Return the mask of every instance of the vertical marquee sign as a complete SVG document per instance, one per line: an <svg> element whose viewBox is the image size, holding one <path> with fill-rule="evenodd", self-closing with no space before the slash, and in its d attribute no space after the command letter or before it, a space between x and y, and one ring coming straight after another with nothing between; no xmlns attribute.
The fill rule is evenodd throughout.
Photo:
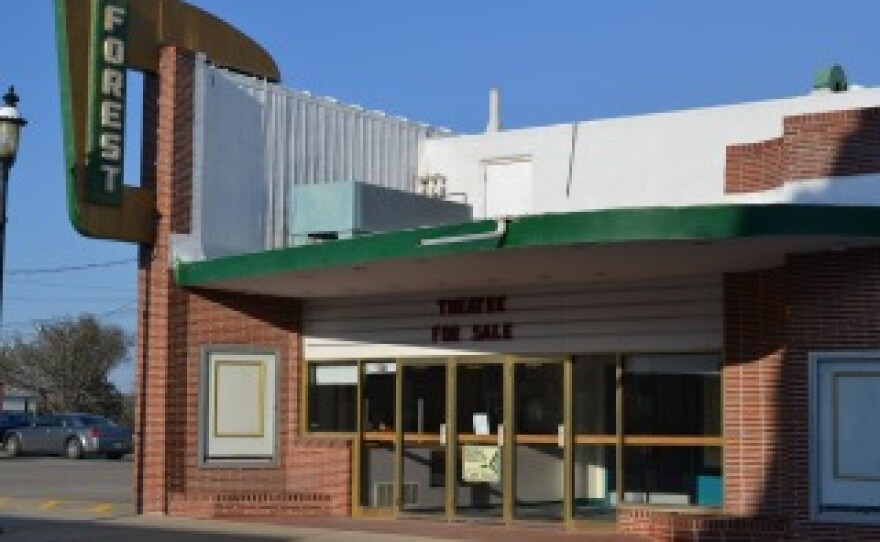
<svg viewBox="0 0 880 542"><path fill-rule="evenodd" d="M161 49L170 47L201 53L215 65L272 81L280 80L279 71L272 57L254 41L227 23L204 11L179 0L55 0L55 18L63 127L68 214L73 227L84 236L141 243L153 243L155 235L155 194L151 187L124 185L124 153L126 74L128 68L158 75Z"/></svg>
<svg viewBox="0 0 880 542"><path fill-rule="evenodd" d="M126 71L126 48L128 9L127 0L96 0L93 5L92 22L91 71L89 101L88 163L86 173L86 200L91 203L105 205L120 205L122 201L125 125Z"/></svg>

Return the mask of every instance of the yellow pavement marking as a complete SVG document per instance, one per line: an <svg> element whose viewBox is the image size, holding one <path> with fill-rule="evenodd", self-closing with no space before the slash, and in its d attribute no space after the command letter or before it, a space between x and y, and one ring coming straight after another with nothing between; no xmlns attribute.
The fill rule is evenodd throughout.
<svg viewBox="0 0 880 542"><path fill-rule="evenodd" d="M109 514L113 513L114 509L114 505L109 503L102 503L96 505L89 510L93 513L100 514Z"/></svg>
<svg viewBox="0 0 880 542"><path fill-rule="evenodd" d="M0 497L0 510L7 511L13 510L18 511L38 511L57 513L69 513L83 515L103 516L126 515L130 513L130 507L125 503L78 500L26 498Z"/></svg>

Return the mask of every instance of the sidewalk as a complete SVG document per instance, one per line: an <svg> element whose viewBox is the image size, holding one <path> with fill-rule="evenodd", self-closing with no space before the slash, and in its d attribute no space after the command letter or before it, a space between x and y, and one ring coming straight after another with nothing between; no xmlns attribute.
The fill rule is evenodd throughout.
<svg viewBox="0 0 880 542"><path fill-rule="evenodd" d="M161 516L124 516L112 517L86 516L69 511L40 509L29 512L14 510L0 512L0 542L174 542L447 542L451 541L558 542L604 542L645 541L638 537L616 534L610 525L602 530L588 530L568 531L557 526L521 525L510 527L498 525L435 522L424 520L371 520L344 518L266 518L259 521L249 517L247 521L223 520L206 520Z"/></svg>
<svg viewBox="0 0 880 542"><path fill-rule="evenodd" d="M227 535L235 533L243 535L277 537L298 542L325 542L380 541L395 542L412 541L435 542L447 541L564 542L643 542L644 538L614 533L613 527L593 529L569 530L556 526L508 526L474 523L451 523L404 519L400 520L337 518L248 518L247 522L232 520L199 520L154 516L141 516L112 520L136 526L203 532L211 531L222 532Z"/></svg>

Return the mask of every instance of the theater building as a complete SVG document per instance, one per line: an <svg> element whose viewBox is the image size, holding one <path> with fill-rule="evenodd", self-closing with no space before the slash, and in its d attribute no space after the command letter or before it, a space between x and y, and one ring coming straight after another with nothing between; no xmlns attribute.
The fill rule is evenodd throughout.
<svg viewBox="0 0 880 542"><path fill-rule="evenodd" d="M792 98L511 130L501 128L497 94L493 94L486 133L461 134L285 87L268 54L229 26L183 3L95 0L91 16L79 12L86 2L57 1L72 222L84 235L140 243L135 493L139 512L208 517L311 515L550 523L569 529L600 527L659 538L720 536L737 539L876 539L880 534L880 417L865 414L880 410L880 89L850 88L840 67L819 71L813 87ZM115 38L126 48L125 67L145 72L141 187L113 186L114 129L125 120L112 105L116 75L101 75L101 54Z"/></svg>

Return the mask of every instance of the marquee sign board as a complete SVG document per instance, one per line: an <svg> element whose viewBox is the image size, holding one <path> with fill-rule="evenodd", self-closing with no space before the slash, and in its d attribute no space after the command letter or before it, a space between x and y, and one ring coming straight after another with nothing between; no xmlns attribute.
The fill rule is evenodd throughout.
<svg viewBox="0 0 880 542"><path fill-rule="evenodd" d="M272 81L280 80L278 69L271 57L255 42L230 25L203 11L178 0L55 0L56 31L64 133L65 164L69 215L74 228L85 236L151 244L154 238L155 196L150 188L124 185L124 151L126 70L131 69L152 73L158 73L161 47L172 46L204 54L213 64Z"/></svg>
<svg viewBox="0 0 880 542"><path fill-rule="evenodd" d="M125 57L128 12L126 0L97 0L93 6L91 61L89 132L88 164L86 174L86 199L89 203L117 205L122 204L123 169L125 125L126 74Z"/></svg>

